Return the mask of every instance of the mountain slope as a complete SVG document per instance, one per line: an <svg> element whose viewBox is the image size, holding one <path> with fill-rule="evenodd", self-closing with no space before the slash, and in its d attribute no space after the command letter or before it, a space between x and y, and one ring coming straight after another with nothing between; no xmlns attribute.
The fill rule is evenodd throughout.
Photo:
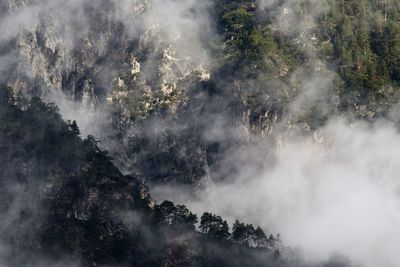
<svg viewBox="0 0 400 267"><path fill-rule="evenodd" d="M341 118L355 124L366 122L372 124L384 120L397 125L400 80L400 7L397 0L326 0L286 1L255 0L193 1L109 0L93 1L5 0L0 2L0 82L6 84L1 88L0 157L1 199L5 224L2 228L6 258L11 265L25 264L38 254L90 265L181 266L223 265L292 264L287 258L282 259L274 252L276 247L248 248L255 240L239 237L235 240L227 231L222 231L225 240L217 240L210 229L202 233L194 231L195 220L188 209L165 203L158 205L150 198L146 184L155 198L161 199L206 201L214 189L238 183L242 186L277 165L282 146L305 136L329 148L329 143L318 134L332 118ZM227 208L226 214L236 220L236 209L248 210L242 205ZM226 230L223 219L211 216L215 224ZM16 256L24 250L25 259ZM256 232L250 226L247 234Z"/></svg>
<svg viewBox="0 0 400 267"><path fill-rule="evenodd" d="M194 224L198 218L185 208L167 201L158 206L151 198L145 185L135 177L122 175L112 163L107 153L99 149L96 140L90 136L83 141L79 136L79 130L75 122L67 124L61 118L54 105L43 103L39 98L33 98L22 111L15 103L20 103L7 87L2 87L0 115L1 165L0 171L1 193L1 232L0 239L2 246L1 263L7 266L33 266L34 264L51 265L55 263L82 266L262 266L269 264L287 266L272 243L254 248L227 239L226 235L220 236L222 228L215 233L203 227L203 233L196 232ZM261 229L262 237L259 242L268 242ZM201 223L205 226L207 221L204 216ZM213 223L213 216L208 223Z"/></svg>

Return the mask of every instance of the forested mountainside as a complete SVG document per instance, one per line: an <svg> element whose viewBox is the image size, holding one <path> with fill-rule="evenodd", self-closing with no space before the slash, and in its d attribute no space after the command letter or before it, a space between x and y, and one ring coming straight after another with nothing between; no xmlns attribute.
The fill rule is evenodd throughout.
<svg viewBox="0 0 400 267"><path fill-rule="evenodd" d="M67 266L263 266L267 264L277 266L292 266L290 262L281 257L281 246L279 237L271 235L267 237L262 229L236 221L231 232L226 221L219 216L208 213L204 213L199 222L199 232L195 226L199 219L184 206L167 201L157 205L150 195L142 180L137 177L125 176L111 163L109 155L98 147L97 142L91 135L82 141L76 122L63 122L55 105L43 103L39 98L32 98L22 111L18 99L13 97L10 89L3 86L0 100L1 176L1 264L7 266L53 266L59 264Z"/></svg>
<svg viewBox="0 0 400 267"><path fill-rule="evenodd" d="M239 196L224 209L220 206L235 193L228 190L233 185L252 188L253 178L284 164L280 160L286 144L308 137L328 148L333 143L320 136L335 118L341 118L351 125L372 125L384 121L397 128L400 81L400 3L396 0L124 0L66 0L0 0L0 79L1 85L0 141L1 217L0 263L9 266L53 265L114 266L351 266L362 261L363 253L355 253L358 262L350 263L339 255L331 260L303 260L299 251L282 243L278 235L280 223L273 226L274 233L266 234L252 222L267 227L272 218L256 223L260 215ZM288 202L286 192L276 202L266 203L273 215L279 213L272 206ZM210 193L215 201L205 209L196 204L207 199ZM293 192L302 201L304 194L312 199L316 192ZM286 210L295 213L306 201ZM184 204L203 212L195 215ZM263 192L261 201L274 199ZM400 262L387 256L393 267ZM189 201L175 206L172 201ZM219 210L229 210L223 214L213 215Z"/></svg>

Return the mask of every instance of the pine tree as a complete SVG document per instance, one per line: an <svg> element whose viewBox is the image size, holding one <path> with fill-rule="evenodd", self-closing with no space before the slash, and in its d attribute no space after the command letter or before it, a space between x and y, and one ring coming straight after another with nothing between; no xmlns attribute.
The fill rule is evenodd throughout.
<svg viewBox="0 0 400 267"><path fill-rule="evenodd" d="M69 126L72 133L76 136L80 136L80 131L76 121L74 120Z"/></svg>
<svg viewBox="0 0 400 267"><path fill-rule="evenodd" d="M206 211L201 218L200 227L201 232L210 236L216 239L226 239L230 238L229 227L226 221L222 220L223 219L219 216L214 215L207 212Z"/></svg>
<svg viewBox="0 0 400 267"><path fill-rule="evenodd" d="M266 235L263 230L259 227L257 227L257 229L255 231L255 241L257 245L257 247L262 248L268 247L267 246L267 239Z"/></svg>

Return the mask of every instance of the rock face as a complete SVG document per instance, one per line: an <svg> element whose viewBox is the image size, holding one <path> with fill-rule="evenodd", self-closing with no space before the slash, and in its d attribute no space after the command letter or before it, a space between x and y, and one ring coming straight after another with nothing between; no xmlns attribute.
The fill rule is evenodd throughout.
<svg viewBox="0 0 400 267"><path fill-rule="evenodd" d="M12 18L21 12L37 8L40 12L30 14L32 20L7 41L5 53L16 58L1 78L16 91L28 96L37 95L49 102L57 103L66 119L76 119L85 134L91 133L101 140L102 147L110 151L115 163L124 173L142 176L151 184L184 184L199 188L207 187L214 180L226 179L234 170L223 169L221 160L232 152L231 147L251 145L251 139L273 135L275 126L282 117L282 109L277 107L281 97L268 92L257 80L245 74L245 70L230 70L208 64L201 50L193 47L194 55L189 56L181 51L189 43L213 42L212 38L217 39L216 34L209 34L208 24L201 29L199 40L185 40L187 33L168 29L177 25L164 25L154 16L160 7L150 1L121 1L106 0L95 3L83 1L64 4L56 2L52 4L42 4L38 1L17 2L9 0L3 9L4 16ZM275 80L287 78L289 66L278 56L271 56L266 59L272 65L271 72ZM249 85L255 92L244 90ZM59 6L64 8L61 14Z"/></svg>
<svg viewBox="0 0 400 267"><path fill-rule="evenodd" d="M53 2L8 0L2 2L0 8L4 23L19 25L15 31L9 31L1 40L0 58L9 60L9 64L0 64L0 79L25 96L37 95L49 102L55 102L66 119L76 119L84 134L94 134L101 142L101 147L110 151L116 165L123 173L143 177L151 184L184 184L199 189L228 178L239 171L233 159L237 152L253 146L257 139L266 146L257 150L256 165L262 165L261 158L273 157L276 144L297 133L309 133L317 129L332 114L339 114L341 91L346 91L337 73L333 72L334 59L320 57L321 49L326 45L333 45L330 40L325 40L316 27L318 21L304 10L297 14L297 10L277 9L276 18L264 18L259 13L253 0L239 3L206 1L205 7L188 1L186 13L177 13L180 17L202 18L203 12L211 16L198 20L199 28L193 28L189 20L166 17L165 13L175 11L168 5L150 1L128 0L124 1L104 0L95 3L88 1ZM389 101L384 100L381 105L353 105L356 113L363 117L372 119L390 106ZM237 7L250 20L243 24L247 31L241 31L232 17ZM293 12L303 29L287 29L287 22ZM389 84L384 91L396 93ZM184 53L188 47L192 54ZM254 164L253 159L245 164ZM212 21L208 25L203 20ZM301 12L307 15L302 19ZM210 25L216 32L210 31Z"/></svg>
<svg viewBox="0 0 400 267"><path fill-rule="evenodd" d="M56 1L21 0L5 0L0 3L1 26L0 57L6 64L0 63L0 78L17 92L29 97L36 95L57 104L66 119L76 119L84 134L93 134L102 141L101 146L110 151L115 163L124 173L142 176L151 183L193 184L196 189L224 179L239 170L223 162L238 150L252 145L256 139L265 142L264 150L274 150L272 144L298 133L310 133L324 123L331 114L343 114L347 109L368 120L389 112L398 97L396 82L367 91L364 87L370 84L366 75L379 75L373 70L360 76L353 70L346 85L341 79L336 65L351 58L333 58L336 34L327 17L336 15L330 13L327 6L276 4L276 8L266 17L254 1L211 1L176 3L163 3L146 0ZM377 55L365 57L359 54L355 66ZM260 158L274 154L265 152ZM324 21L318 19L323 12ZM352 90L355 85L360 92ZM292 28L293 21L299 22Z"/></svg>
<svg viewBox="0 0 400 267"><path fill-rule="evenodd" d="M27 12L32 8L42 9L39 14L31 14L33 20L9 39L4 50L8 54L12 54L15 59L0 77L16 91L28 96L37 95L48 101L57 103L63 112L67 104L67 109L63 114L67 119L71 110L80 109L80 114L97 113L108 113L109 121L102 122L107 130L97 136L110 151L121 169L129 173L143 173L155 181L166 182L195 182L204 183L207 179L207 169L206 154L203 143L188 141L176 141L181 137L161 131L149 138L145 131L149 131L148 127L156 127L165 128L165 125L156 126L163 116L178 117L186 121L185 106L194 90L210 79L210 73L200 64L196 64L185 58L180 58L173 43L164 38L162 26L155 24L142 27L141 20L145 19L146 9L153 8L148 1L125 1L123 6L115 1L108 0L97 3L84 2L77 4L66 4L65 14L59 14L56 4L43 5L35 1L8 1L3 5L2 12L10 20L21 12ZM140 147L146 146L146 142L151 142L154 151L159 151L159 155L152 156L152 152L148 152L148 157L130 146L135 143ZM172 165L175 170L183 168L180 175L175 171L154 177L155 168L161 171L168 168ZM87 128L98 123L95 118L81 121L78 116L78 123L90 124ZM162 156L168 155L172 159L159 167L157 162ZM153 162L138 168L137 162L145 162L154 157ZM143 125L143 121L154 118L153 126Z"/></svg>
<svg viewBox="0 0 400 267"><path fill-rule="evenodd" d="M273 163L280 143L293 136L314 134L316 141L323 142L317 131L331 116L354 112L358 117L369 120L389 114L398 98L400 66L397 19L397 14L387 16L386 4L371 4L370 19L364 7L362 12L356 1L327 1L337 9L332 13L319 1L303 4L298 1L275 1L267 13L259 5L262 1L226 1L74 0L0 0L0 82L13 88L15 97L7 96L0 106L0 202L1 218L6 223L0 225L0 261L5 246L6 261L13 266L22 266L39 255L49 254L56 258L91 266L264 266L266 261L279 266L277 253L253 250L225 240L217 242L199 233L171 225L166 226L152 221L156 206L146 188L160 185L181 186L194 191L212 187L213 183L228 180L244 172L249 176ZM371 19L380 29L380 34L366 32ZM387 69L378 70L369 66L385 62ZM391 5L395 14L399 9L393 0ZM14 257L22 250L26 258ZM395 22L381 25L392 17ZM90 137L84 138L92 133L101 143ZM34 96L39 97L51 105L46 105ZM379 12L386 15L380 19Z"/></svg>

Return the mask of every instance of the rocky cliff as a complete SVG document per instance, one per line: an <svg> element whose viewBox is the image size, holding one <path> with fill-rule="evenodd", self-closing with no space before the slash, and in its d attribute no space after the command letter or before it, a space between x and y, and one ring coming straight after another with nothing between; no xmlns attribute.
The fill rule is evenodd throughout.
<svg viewBox="0 0 400 267"><path fill-rule="evenodd" d="M397 1L245 1L207 1L103 0L96 1L74 0L2 0L0 6L0 81L14 91L12 114L23 121L17 124L7 120L7 111L0 127L6 144L1 178L22 179L15 184L16 188L33 187L26 195L32 205L20 211L17 222L22 223L26 212L41 207L27 223L45 217L51 222L39 227L28 248L18 243L31 233L24 233L13 241L27 250L37 246L40 253L51 253L54 247L59 258L65 253L75 261L82 256L86 264L155 266L219 265L233 266L233 261L225 261L230 248L243 256L243 267L259 255L257 251L226 241L214 243L196 231L180 233L175 229L161 230L158 225L151 229L162 236L161 247L147 246L147 241L160 241L152 235L145 236L148 230L141 221L134 235L114 207L122 207L136 222L138 209L150 221L157 206L147 192L146 184L152 189L179 187L193 193L212 189L215 184L231 183L243 174L248 178L274 166L281 146L289 140L307 136L317 143L325 143L318 131L333 117L345 118L350 122L373 122L381 117L396 123L399 82L399 7ZM23 144L20 151L13 151L12 143L33 136L37 130L37 139ZM40 110L57 124L47 124L30 114ZM12 190L7 188L4 201L7 213L14 202ZM25 127L31 120L42 124L41 128ZM58 107L61 116L44 112ZM208 246L221 248L221 258ZM268 250L267 261L279 256ZM35 96L55 105L45 106ZM62 159L54 156L61 149ZM71 146L61 146L60 142L65 142ZM178 199L183 192L174 195Z"/></svg>

